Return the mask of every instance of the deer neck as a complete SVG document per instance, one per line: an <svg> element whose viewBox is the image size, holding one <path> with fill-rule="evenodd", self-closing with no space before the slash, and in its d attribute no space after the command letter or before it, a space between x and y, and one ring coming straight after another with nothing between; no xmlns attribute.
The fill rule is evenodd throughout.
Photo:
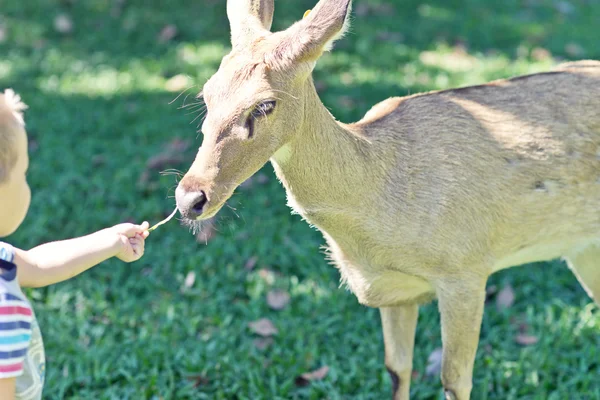
<svg viewBox="0 0 600 400"><path fill-rule="evenodd" d="M327 210L337 210L337 212L364 204L365 196L376 179L376 173L370 173L367 180L367 173L370 168L369 155L371 151L368 141L360 135L356 127L337 122L318 97L313 82L309 79L305 92L305 104L303 121L299 130L292 135L292 139L282 147L271 159L275 172L287 191L289 205L296 211L306 217L313 213L323 212Z"/></svg>

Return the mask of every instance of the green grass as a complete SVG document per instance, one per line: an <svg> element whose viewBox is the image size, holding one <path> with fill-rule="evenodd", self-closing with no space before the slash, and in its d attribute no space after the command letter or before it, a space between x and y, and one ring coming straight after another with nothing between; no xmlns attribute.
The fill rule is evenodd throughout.
<svg viewBox="0 0 600 400"><path fill-rule="evenodd" d="M148 238L145 258L129 266L113 260L70 281L47 288L29 291L42 326L48 357L46 399L387 399L392 389L383 365L383 349L377 310L361 307L350 293L338 287L339 273L324 261L321 236L285 208L285 194L267 164L262 172L268 180L238 191L218 218L218 234L206 244L197 242L189 232L173 222L160 228ZM182 159L160 167L186 170L201 142L193 116L180 109L184 96L171 103L178 93L165 90L165 81L178 74L187 75L191 84L203 85L229 48L224 1L147 1L71 0L3 1L1 22L7 37L0 47L0 87L14 87L30 106L27 115L32 160L29 178L35 195L26 224L8 241L25 248L43 242L82 234L130 219L156 222L172 211L175 179L153 170L140 182L148 161L176 137L191 142ZM519 73L543 70L562 59L600 58L597 23L600 18L600 3L590 0L513 0L497 1L475 0L387 1L357 0L352 32L321 60L315 74L325 104L343 121L357 120L373 104L389 96L477 83ZM600 399L600 314L560 261L504 271L491 278L490 285L513 285L517 298L510 310L499 312L493 305L487 306L475 368L473 399ZM434 302L422 308L417 335L412 393L415 399L438 399L441 387L437 377L424 377L427 355L440 344L438 313ZM266 351L257 349L247 323L262 317L270 318L280 331ZM274 28L281 29L300 18L313 1L278 1ZM291 303L284 311L270 311L264 297L272 286L290 291ZM326 379L297 388L295 376L323 365L331 367ZM513 339L518 330L517 321L525 322L540 341L534 346L521 348ZM74 31L66 35L54 31L53 18L62 12L72 16ZM156 40L165 24L177 25L178 35L166 44ZM185 287L184 278L192 270L198 275L192 288ZM243 268L251 256L258 260L254 271Z"/></svg>

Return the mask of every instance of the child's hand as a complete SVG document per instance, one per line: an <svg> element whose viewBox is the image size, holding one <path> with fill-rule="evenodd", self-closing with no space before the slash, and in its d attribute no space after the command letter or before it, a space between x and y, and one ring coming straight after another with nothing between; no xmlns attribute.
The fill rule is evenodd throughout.
<svg viewBox="0 0 600 400"><path fill-rule="evenodd" d="M125 262L132 262L141 258L144 253L145 238L147 238L149 234L148 230L149 226L149 222L144 222L140 225L137 225L129 223L125 223L114 226L108 229L117 236L119 250L116 257Z"/></svg>

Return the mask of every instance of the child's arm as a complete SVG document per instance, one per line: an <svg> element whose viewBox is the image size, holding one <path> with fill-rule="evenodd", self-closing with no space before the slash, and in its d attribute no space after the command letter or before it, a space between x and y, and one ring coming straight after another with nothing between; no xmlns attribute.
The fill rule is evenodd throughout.
<svg viewBox="0 0 600 400"><path fill-rule="evenodd" d="M0 378L0 399L7 400L14 400L15 398L16 382L16 378Z"/></svg>
<svg viewBox="0 0 600 400"><path fill-rule="evenodd" d="M69 279L106 260L115 256L126 262L132 262L138 260L144 254L144 241L148 234L148 223L144 222L141 226L127 223L118 225L78 238L44 244L27 251L15 249L15 261L19 282L22 287L40 287L49 285Z"/></svg>

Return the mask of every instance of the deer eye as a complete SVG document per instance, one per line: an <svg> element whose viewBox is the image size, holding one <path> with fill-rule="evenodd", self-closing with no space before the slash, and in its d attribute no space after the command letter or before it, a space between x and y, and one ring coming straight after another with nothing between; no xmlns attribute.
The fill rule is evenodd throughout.
<svg viewBox="0 0 600 400"><path fill-rule="evenodd" d="M247 119L246 123L246 127L248 130L248 137L251 138L254 133L254 124L255 120L259 118L264 117L272 113L276 105L276 101L269 100L271 101L265 101L257 105L251 112Z"/></svg>

